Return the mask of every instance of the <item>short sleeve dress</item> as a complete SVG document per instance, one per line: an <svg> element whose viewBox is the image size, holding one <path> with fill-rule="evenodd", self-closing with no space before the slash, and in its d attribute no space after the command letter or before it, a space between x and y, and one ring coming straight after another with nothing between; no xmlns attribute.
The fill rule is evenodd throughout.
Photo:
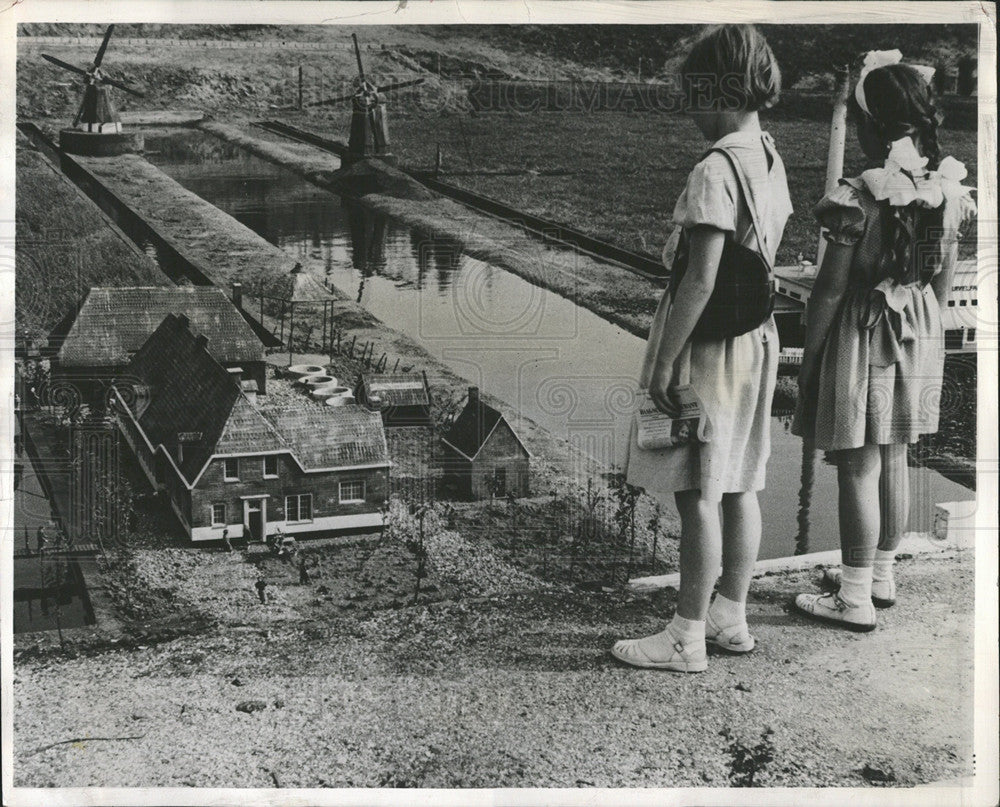
<svg viewBox="0 0 1000 807"><path fill-rule="evenodd" d="M777 372L779 344L773 317L758 328L738 337L709 341L687 342L675 366L674 383L691 383L704 404L711 428L710 441L660 450L641 450L636 444L634 423L628 441L627 480L661 499L677 491L700 490L703 498L717 502L724 493L757 491L764 487L766 463L770 452L770 412ZM737 132L720 139L714 146L727 148L739 161L750 189L763 233L763 244L756 238L747 204L741 197L738 180L724 155L710 154L695 166L675 207L672 219L677 228L664 251L664 260L669 267L681 228L708 225L732 234L742 244L763 253L772 264L786 222L792 211L784 168L770 135L760 132ZM640 387L647 387L655 366L671 303L669 292L663 294L652 324L640 376Z"/></svg>
<svg viewBox="0 0 1000 807"><path fill-rule="evenodd" d="M856 247L849 270L848 286L826 340L814 385L800 396L792 426L793 434L813 438L817 449L832 451L857 448L867 444L907 444L937 430L944 361L943 338L940 309L932 288L911 277L906 283L879 274L888 208L878 202L862 178L846 178L814 208L827 240ZM944 190L943 243L955 243L960 229L976 212L967 188L955 184ZM945 260L953 260L953 253L945 249Z"/></svg>

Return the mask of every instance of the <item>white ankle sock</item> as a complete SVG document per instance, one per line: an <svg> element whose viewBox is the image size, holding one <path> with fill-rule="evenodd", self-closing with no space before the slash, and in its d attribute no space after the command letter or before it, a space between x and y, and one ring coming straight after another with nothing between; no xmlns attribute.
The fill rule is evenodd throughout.
<svg viewBox="0 0 1000 807"><path fill-rule="evenodd" d="M892 579L893 573L893 567L896 551L894 550L890 551L876 550L873 568L873 580L882 581L887 581Z"/></svg>
<svg viewBox="0 0 1000 807"><path fill-rule="evenodd" d="M682 644L688 644L696 642L704 642L705 638L705 620L698 621L686 619L680 616L675 613L670 624L670 630Z"/></svg>
<svg viewBox="0 0 1000 807"><path fill-rule="evenodd" d="M870 604L872 584L872 567L853 567L842 565L842 578L840 590L840 596L849 606L860 606Z"/></svg>
<svg viewBox="0 0 1000 807"><path fill-rule="evenodd" d="M713 620L719 627L723 628L744 623L746 621L745 602L739 602L731 600L718 593L710 606L709 612Z"/></svg>

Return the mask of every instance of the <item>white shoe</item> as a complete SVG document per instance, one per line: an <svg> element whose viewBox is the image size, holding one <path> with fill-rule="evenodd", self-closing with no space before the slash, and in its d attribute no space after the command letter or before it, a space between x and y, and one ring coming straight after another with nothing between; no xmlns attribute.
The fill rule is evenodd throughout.
<svg viewBox="0 0 1000 807"><path fill-rule="evenodd" d="M755 646L755 640L749 633L746 621L722 628L713 618L710 610L706 618L706 642L725 652L736 654L743 654L752 651Z"/></svg>
<svg viewBox="0 0 1000 807"><path fill-rule="evenodd" d="M704 671L707 667L707 655L704 642L694 642L685 645L675 638L668 628L660 633L640 639L630 639L617 641L611 651L612 655L623 663L640 668L665 670L691 673ZM661 648L666 651L662 656L655 651Z"/></svg>
<svg viewBox="0 0 1000 807"><path fill-rule="evenodd" d="M876 628L876 615L874 607L871 603L857 606L850 605L841 598L839 592L822 594L799 594L794 598L793 607L801 613L815 619L835 624L855 632L867 632Z"/></svg>
<svg viewBox="0 0 1000 807"><path fill-rule="evenodd" d="M894 579L891 576L889 580L873 580L872 587L872 601L876 608L884 609L892 607L896 601L896 589ZM842 569L838 567L832 567L824 570L821 584L834 590L839 590L842 579Z"/></svg>

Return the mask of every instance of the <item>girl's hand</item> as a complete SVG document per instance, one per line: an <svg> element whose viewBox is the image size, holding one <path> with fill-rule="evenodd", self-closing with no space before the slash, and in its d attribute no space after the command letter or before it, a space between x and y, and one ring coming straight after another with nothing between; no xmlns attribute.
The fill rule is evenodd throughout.
<svg viewBox="0 0 1000 807"><path fill-rule="evenodd" d="M659 377L655 372L650 384L649 391L650 397L656 406L658 410L672 418L676 418L680 413L680 407L672 387L669 382L669 379Z"/></svg>

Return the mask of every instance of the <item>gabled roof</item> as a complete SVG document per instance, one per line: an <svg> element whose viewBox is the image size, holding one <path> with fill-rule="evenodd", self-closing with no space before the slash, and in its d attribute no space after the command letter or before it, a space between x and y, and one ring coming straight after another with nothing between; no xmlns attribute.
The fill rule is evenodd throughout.
<svg viewBox="0 0 1000 807"><path fill-rule="evenodd" d="M193 335L185 318L168 314L140 348L128 368L128 373L143 382L148 389L149 403L137 420L153 446L160 444L176 459L178 435L200 432L200 440L185 445L178 467L188 481L195 479L209 458L222 450L226 453L245 451L263 452L285 447L279 435L245 397L233 377L209 352L210 344L203 335Z"/></svg>
<svg viewBox="0 0 1000 807"><path fill-rule="evenodd" d="M190 486L194 484L210 458L217 456L250 455L289 452L305 472L361 465L389 465L385 433L379 413L356 406L332 407L306 401L299 408L257 407L246 397L232 375L210 355L205 336L192 334L185 318L168 314L132 360L127 371L146 386L149 404L137 419L152 446L163 445ZM184 444L182 455L178 460L178 440L193 440Z"/></svg>
<svg viewBox="0 0 1000 807"><path fill-rule="evenodd" d="M474 459L492 434L501 422L506 423L503 414L477 397L468 402L443 439L448 444L470 459ZM525 448L512 428L511 432L522 448Z"/></svg>
<svg viewBox="0 0 1000 807"><path fill-rule="evenodd" d="M426 407L430 405L429 393L423 375L419 373L395 373L387 374L364 375L362 381L366 399L377 396L381 399L383 408L413 406Z"/></svg>
<svg viewBox="0 0 1000 807"><path fill-rule="evenodd" d="M357 405L334 407L310 403L299 408L267 409L263 410L281 435L296 458L306 471L350 466L388 464L388 451L385 432L380 414Z"/></svg>
<svg viewBox="0 0 1000 807"><path fill-rule="evenodd" d="M317 277L304 269L300 263L296 263L291 272L267 278L264 290L265 296L275 299L298 303L319 303L332 302L338 299L336 295L329 291Z"/></svg>
<svg viewBox="0 0 1000 807"><path fill-rule="evenodd" d="M157 328L168 314L183 314L189 321L191 330L208 337L208 350L216 360L227 363L264 361L263 344L222 290L213 286L177 286L173 287L95 287L90 290L62 340L56 355L62 366L111 366L125 364Z"/></svg>

